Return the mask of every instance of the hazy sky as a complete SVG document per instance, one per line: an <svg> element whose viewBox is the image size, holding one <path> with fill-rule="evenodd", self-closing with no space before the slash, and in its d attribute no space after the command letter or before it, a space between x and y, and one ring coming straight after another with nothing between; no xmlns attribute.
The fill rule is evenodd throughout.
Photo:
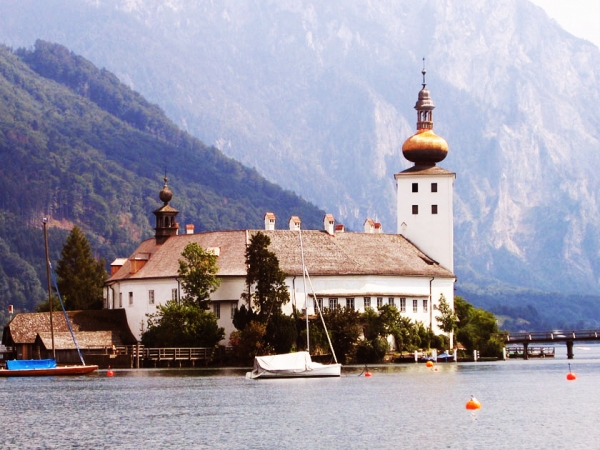
<svg viewBox="0 0 600 450"><path fill-rule="evenodd" d="M600 0L530 0L535 4L543 8L549 16L558 22L565 30L578 37L583 38L591 42L600 48L600 28L599 24L600 12Z"/></svg>

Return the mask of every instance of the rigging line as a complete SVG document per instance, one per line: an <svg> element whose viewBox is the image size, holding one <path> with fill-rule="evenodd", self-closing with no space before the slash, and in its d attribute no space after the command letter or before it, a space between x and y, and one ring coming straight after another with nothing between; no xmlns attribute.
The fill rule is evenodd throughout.
<svg viewBox="0 0 600 450"><path fill-rule="evenodd" d="M85 363L77 341L71 324L63 302L57 283L56 274L53 269L52 265L49 260L48 262L52 276L52 280L57 293L58 299L59 299L64 316L74 343L76 347L81 362L85 367Z"/></svg>
<svg viewBox="0 0 600 450"><path fill-rule="evenodd" d="M302 231L303 230L299 229L300 244L301 250L301 259L303 271L303 285L305 300L305 306L306 328L306 350L310 355L309 325L308 312L308 297L306 287L305 263L304 254L302 235ZM316 298L314 300L316 303Z"/></svg>
<svg viewBox="0 0 600 450"><path fill-rule="evenodd" d="M312 294L321 319L322 324L324 328L325 332L334 360L336 364L338 363L334 349L327 329L321 310L319 306L318 301L316 301L316 294L313 287L308 271L306 267L304 267L304 271L306 272L306 276L310 285Z"/></svg>

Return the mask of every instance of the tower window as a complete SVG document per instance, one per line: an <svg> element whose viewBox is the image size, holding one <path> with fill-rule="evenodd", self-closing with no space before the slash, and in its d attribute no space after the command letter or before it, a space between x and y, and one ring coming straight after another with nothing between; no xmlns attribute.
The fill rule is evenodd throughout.
<svg viewBox="0 0 600 450"><path fill-rule="evenodd" d="M412 183L412 192L416 193L417 191L418 193L418 183Z"/></svg>
<svg viewBox="0 0 600 450"><path fill-rule="evenodd" d="M436 193L434 192L438 192L438 188L437 183L431 183L431 192Z"/></svg>
<svg viewBox="0 0 600 450"><path fill-rule="evenodd" d="M148 293L149 304L154 306L155 300L154 290L149 290Z"/></svg>
<svg viewBox="0 0 600 450"><path fill-rule="evenodd" d="M434 214L438 214L438 205L432 205L431 208L431 213Z"/></svg>
<svg viewBox="0 0 600 450"><path fill-rule="evenodd" d="M412 213L413 215L417 215L418 213L418 205L412 205Z"/></svg>

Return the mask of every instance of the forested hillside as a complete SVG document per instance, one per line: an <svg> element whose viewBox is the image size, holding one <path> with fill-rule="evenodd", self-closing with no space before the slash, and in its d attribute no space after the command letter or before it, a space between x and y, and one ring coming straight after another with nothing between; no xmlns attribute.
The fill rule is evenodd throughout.
<svg viewBox="0 0 600 450"><path fill-rule="evenodd" d="M0 46L0 308L4 313L8 304L14 304L16 311L31 310L44 297L45 277L43 254L42 217L50 217L50 246L54 261L59 254L68 230L75 224L82 228L96 252L110 262L116 257L128 256L138 242L153 235L153 211L160 206L158 195L166 171L174 196L171 205L180 210L179 224L193 223L198 231L223 229L261 228L265 211L274 211L283 226L291 214L300 215L305 227L318 228L324 213L289 191L285 191L261 177L255 170L247 168L177 128L158 107L124 85L110 72L96 68L93 64L59 45L38 41L33 49L12 51Z"/></svg>

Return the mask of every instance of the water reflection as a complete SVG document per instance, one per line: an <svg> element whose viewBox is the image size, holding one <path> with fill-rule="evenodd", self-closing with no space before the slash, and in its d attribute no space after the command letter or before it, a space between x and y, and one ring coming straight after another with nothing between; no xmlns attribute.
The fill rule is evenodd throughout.
<svg viewBox="0 0 600 450"><path fill-rule="evenodd" d="M367 366L373 377L359 376L365 366L346 366L338 379L246 380L246 368L117 370L114 377L107 377L104 371L91 376L70 378L17 378L0 380L4 422L4 447L23 448L285 448L423 448L560 448L564 444L574 448L588 448L600 435L596 424L597 406L600 402L600 361L598 347L593 347L581 358L576 351L574 360L556 359L478 363L443 363L428 369L425 364L381 365ZM482 408L473 414L464 407L472 394L482 403ZM568 361L579 378L573 382L567 381Z"/></svg>

